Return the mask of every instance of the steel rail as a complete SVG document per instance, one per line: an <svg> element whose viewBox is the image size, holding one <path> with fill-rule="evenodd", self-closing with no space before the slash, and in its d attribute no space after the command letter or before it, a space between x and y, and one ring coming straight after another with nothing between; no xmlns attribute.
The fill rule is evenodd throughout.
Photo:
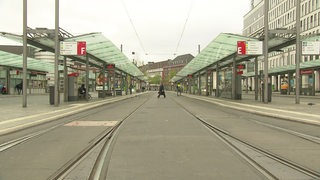
<svg viewBox="0 0 320 180"><path fill-rule="evenodd" d="M274 174L262 166L244 152L231 142L227 138L227 137L232 139L248 147L249 147L257 152L262 154L276 161L277 162L282 164L291 168L312 178L319 179L320 179L320 172L316 172L316 171L303 166L284 158L273 153L256 146L239 138L234 136L226 131L220 128L205 121L204 119L197 115L192 112L187 108L180 103L175 100L174 100L176 103L184 109L191 115L201 122L201 123L216 135L224 141L228 145L232 147L232 149L235 149L238 154L240 153L245 159L246 160L252 165L260 172L268 178L274 179L278 179Z"/></svg>
<svg viewBox="0 0 320 180"><path fill-rule="evenodd" d="M126 119L127 119L146 103L148 99L132 110L118 122L115 126L110 129L108 129L101 133L99 137L95 138L88 146L79 153L72 159L65 164L58 170L47 179L50 180L61 180L68 176L75 168L98 147L101 145L102 146L96 159L93 167L90 172L89 179L100 179L106 175L110 158L112 153L113 145L116 140L116 137L119 130L124 123Z"/></svg>

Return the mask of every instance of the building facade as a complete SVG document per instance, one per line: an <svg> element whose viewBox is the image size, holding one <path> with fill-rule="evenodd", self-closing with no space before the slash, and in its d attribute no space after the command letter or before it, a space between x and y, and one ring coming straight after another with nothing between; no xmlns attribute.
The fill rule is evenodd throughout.
<svg viewBox="0 0 320 180"><path fill-rule="evenodd" d="M296 0L269 0L269 29L272 30L280 28L295 29L296 25ZM301 0L300 8L301 20L301 36L307 36L319 34L320 28L320 0ZM264 24L264 1L259 1L255 2L251 1L252 4L251 9L244 17L243 28L243 35L258 38L263 36ZM278 52L270 52L268 59L268 67L271 71L274 68L279 68L289 66L294 66L296 61L295 58L295 45L284 48ZM320 91L320 64L304 70L313 73L305 74L301 74L301 79L302 89L313 89L313 91ZM283 81L292 81L290 87L293 92L294 84L294 80L295 72L291 75L287 72L283 71L272 75L270 79L274 91L280 91ZM312 61L319 62L319 55L303 55L300 61L303 64ZM263 62L263 57L259 57L259 61L258 69L263 70L264 63ZM254 81L251 76L248 81L249 86L254 87ZM292 35L287 34L282 37L288 37ZM310 93L303 90L304 93L310 94Z"/></svg>
<svg viewBox="0 0 320 180"><path fill-rule="evenodd" d="M167 90L168 89L173 89L173 85L169 82L172 75L173 73L174 75L178 72L187 64L194 58L194 56L190 54L186 54L178 56L172 60L168 60L159 62L148 62L148 64L139 67L140 70L145 73L147 77L153 77L157 75L161 76L161 80L164 84ZM153 84L152 86L159 86L154 84Z"/></svg>

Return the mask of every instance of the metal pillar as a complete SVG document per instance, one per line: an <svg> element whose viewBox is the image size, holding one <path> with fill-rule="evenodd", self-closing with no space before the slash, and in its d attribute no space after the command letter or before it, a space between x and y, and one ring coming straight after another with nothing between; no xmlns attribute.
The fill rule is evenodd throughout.
<svg viewBox="0 0 320 180"><path fill-rule="evenodd" d="M68 87L69 89L68 82L68 70L66 60L67 62L67 57L64 56L64 60L63 64L64 68L64 102L67 102L68 100Z"/></svg>
<svg viewBox="0 0 320 180"><path fill-rule="evenodd" d="M296 66L295 81L296 91L295 102L296 104L300 104L300 59L302 55L301 49L300 34L301 30L300 21L300 8L301 0L296 0Z"/></svg>
<svg viewBox="0 0 320 180"><path fill-rule="evenodd" d="M216 89L215 96L218 97L219 97L219 65L217 62L216 67Z"/></svg>
<svg viewBox="0 0 320 180"><path fill-rule="evenodd" d="M210 85L209 90L210 88L210 94L208 95L212 96L213 88L213 72L211 69L210 74Z"/></svg>
<svg viewBox="0 0 320 180"><path fill-rule="evenodd" d="M206 94L204 95L208 96L209 94L209 89L208 86L209 88L208 82L209 84L208 77L208 73L211 71L207 70L206 69L206 73L205 80L206 81L205 84Z"/></svg>
<svg viewBox="0 0 320 180"><path fill-rule="evenodd" d="M27 0L23 0L23 88L22 93L23 91L22 100L22 107L27 107ZM9 86L8 89L10 88Z"/></svg>
<svg viewBox="0 0 320 180"><path fill-rule="evenodd" d="M245 77L246 89L246 94L248 94L249 89L248 85L249 87L249 81L248 83L249 79L248 77Z"/></svg>
<svg viewBox="0 0 320 180"><path fill-rule="evenodd" d="M198 76L198 95L201 95L201 75L199 71Z"/></svg>
<svg viewBox="0 0 320 180"><path fill-rule="evenodd" d="M190 95L191 93L191 86L192 88L191 83L191 79L192 78L188 77L188 87L187 91Z"/></svg>
<svg viewBox="0 0 320 180"><path fill-rule="evenodd" d="M103 81L103 86L102 90L105 97L105 91L106 77L106 65L104 62L103 65L102 71L104 80Z"/></svg>
<svg viewBox="0 0 320 180"><path fill-rule="evenodd" d="M254 80L255 88L254 86L255 92L255 100L258 100L259 86L258 87L259 82L258 71L258 57L256 57L255 60L255 76Z"/></svg>
<svg viewBox="0 0 320 180"><path fill-rule="evenodd" d="M125 94L128 95L129 86L128 79L128 74L125 74L125 88L126 86Z"/></svg>
<svg viewBox="0 0 320 180"><path fill-rule="evenodd" d="M236 56L234 56L233 59L232 74L232 96L231 94L232 99L236 99L236 78L237 74L236 61Z"/></svg>
<svg viewBox="0 0 320 180"><path fill-rule="evenodd" d="M268 16L269 8L269 0L264 0L264 31L265 35L264 40L264 53L263 51L264 57L264 71L263 69L264 77L264 88L264 98L263 102L267 104L268 102L268 77L269 79L268 72L268 47L269 31L268 24L269 20Z"/></svg>
<svg viewBox="0 0 320 180"><path fill-rule="evenodd" d="M86 55L86 73L85 84L86 90L87 88L85 96L87 101L88 101L89 97L88 95L89 93L88 94L89 88L89 57L90 56Z"/></svg>
<svg viewBox="0 0 320 180"><path fill-rule="evenodd" d="M55 58L54 75L55 79L54 84L55 84L54 91L54 105L57 106L59 105L59 69L58 70L59 62L59 52L60 48L59 41L59 0L55 0Z"/></svg>
<svg viewBox="0 0 320 180"><path fill-rule="evenodd" d="M112 91L114 98L116 95L116 91L115 87L116 79L115 80L116 76L116 71L114 68L113 73L113 86Z"/></svg>

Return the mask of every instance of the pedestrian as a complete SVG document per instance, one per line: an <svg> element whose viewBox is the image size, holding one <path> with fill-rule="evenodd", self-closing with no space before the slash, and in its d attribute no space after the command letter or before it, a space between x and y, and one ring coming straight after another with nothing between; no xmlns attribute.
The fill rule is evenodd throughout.
<svg viewBox="0 0 320 180"><path fill-rule="evenodd" d="M166 97L163 84L161 82L160 88L159 86L158 99L162 94L164 97L165 98Z"/></svg>
<svg viewBox="0 0 320 180"><path fill-rule="evenodd" d="M22 93L23 86L23 82L20 83L15 86L15 88L17 91L20 96L20 93Z"/></svg>
<svg viewBox="0 0 320 180"><path fill-rule="evenodd" d="M79 97L81 98L85 98L86 96L86 89L84 84L82 84L78 89Z"/></svg>
<svg viewBox="0 0 320 180"><path fill-rule="evenodd" d="M182 89L180 83L178 83L176 87L177 95L178 97L180 95L181 97L181 93Z"/></svg>
<svg viewBox="0 0 320 180"><path fill-rule="evenodd" d="M1 94L7 94L8 93L7 90L6 86L3 86L1 89Z"/></svg>
<svg viewBox="0 0 320 180"><path fill-rule="evenodd" d="M130 82L129 89L130 94L132 94L132 92L133 86Z"/></svg>

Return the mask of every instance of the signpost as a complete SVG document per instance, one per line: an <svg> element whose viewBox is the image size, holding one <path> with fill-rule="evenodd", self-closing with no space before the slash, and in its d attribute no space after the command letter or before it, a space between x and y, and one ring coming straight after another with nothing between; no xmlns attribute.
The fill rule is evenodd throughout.
<svg viewBox="0 0 320 180"><path fill-rule="evenodd" d="M319 55L320 53L320 41L302 41L302 54L305 55Z"/></svg>
<svg viewBox="0 0 320 180"><path fill-rule="evenodd" d="M61 41L60 44L60 54L63 55L68 55L85 56L86 54L86 42L65 42Z"/></svg>
<svg viewBox="0 0 320 180"><path fill-rule="evenodd" d="M237 51L238 55L262 55L263 53L263 42L261 41L238 41L237 44Z"/></svg>

